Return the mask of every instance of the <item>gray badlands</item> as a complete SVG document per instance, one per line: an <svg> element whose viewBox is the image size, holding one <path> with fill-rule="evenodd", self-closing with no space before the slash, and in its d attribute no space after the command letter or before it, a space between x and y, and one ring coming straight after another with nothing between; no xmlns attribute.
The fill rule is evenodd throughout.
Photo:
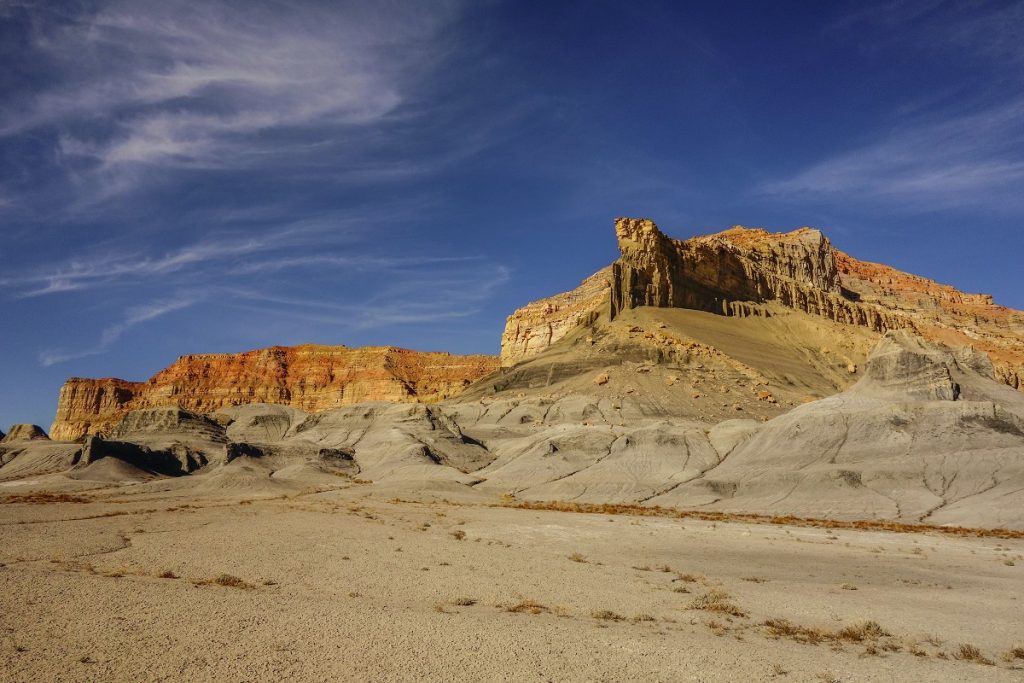
<svg viewBox="0 0 1024 683"><path fill-rule="evenodd" d="M40 427L15 424L0 441L0 676L4 680L766 680L823 681L1022 680L1024 625L1018 601L1024 581L1024 317L990 299L849 257L813 229L781 234L738 228L688 241L670 240L649 221L622 219L615 225L622 257L572 291L530 304L508 317L500 359L302 346L226 356L187 356L146 382L71 379L62 391L52 441Z"/></svg>

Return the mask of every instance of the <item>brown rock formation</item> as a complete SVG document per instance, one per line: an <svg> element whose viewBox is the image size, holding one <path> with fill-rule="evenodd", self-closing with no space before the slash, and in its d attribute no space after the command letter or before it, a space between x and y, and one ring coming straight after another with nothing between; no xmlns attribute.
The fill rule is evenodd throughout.
<svg viewBox="0 0 1024 683"><path fill-rule="evenodd" d="M186 355L145 382L132 382L119 379L69 379L62 388L51 433L54 439L76 440L85 435L108 433L128 411L161 406L175 406L205 414L224 407L252 403L284 404L312 412L368 401L431 402L459 393L467 385L498 368L496 356L459 356L441 352L429 353L390 347L349 348L342 346L305 345L294 347L275 347L236 354Z"/></svg>
<svg viewBox="0 0 1024 683"><path fill-rule="evenodd" d="M538 353L580 324L590 323L605 311L612 319L623 310L644 306L696 309L728 316L767 315L761 304L770 302L845 324L863 327L880 334L892 329L906 329L953 346L971 346L990 355L998 380L1024 391L1024 313L996 305L988 295L963 293L952 287L877 264L860 261L834 248L818 229L803 228L784 234L738 226L717 234L684 240L668 239L651 220L619 218L615 226L621 258L584 282L579 289L531 304L510 315L503 338L502 363L509 366Z"/></svg>
<svg viewBox="0 0 1024 683"><path fill-rule="evenodd" d="M37 440L49 440L49 438L44 430L37 425L27 424L16 424L11 427L10 433L3 435L0 432L0 443L10 443Z"/></svg>

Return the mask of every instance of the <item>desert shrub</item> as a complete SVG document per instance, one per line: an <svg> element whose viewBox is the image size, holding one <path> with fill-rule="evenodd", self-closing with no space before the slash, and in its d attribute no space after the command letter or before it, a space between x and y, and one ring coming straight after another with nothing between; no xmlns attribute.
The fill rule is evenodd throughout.
<svg viewBox="0 0 1024 683"><path fill-rule="evenodd" d="M711 589L705 593L692 599L689 604L688 608L722 613L738 617L745 617L747 613L731 601L729 594L717 589Z"/></svg>

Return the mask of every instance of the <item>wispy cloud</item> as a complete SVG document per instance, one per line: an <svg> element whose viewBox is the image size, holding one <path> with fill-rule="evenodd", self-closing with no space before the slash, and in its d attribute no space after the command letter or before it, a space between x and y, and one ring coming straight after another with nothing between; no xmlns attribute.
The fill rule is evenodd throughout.
<svg viewBox="0 0 1024 683"><path fill-rule="evenodd" d="M305 266L344 266L352 268L399 267L417 263L430 263L465 257L403 257L397 254L385 257L369 254L367 225L406 220L423 206L417 201L404 207L397 204L369 214L361 210L327 211L304 217L283 218L286 209L273 206L239 211L221 210L199 212L195 219L219 227L197 241L168 248L141 243L136 234L100 243L62 261L24 266L11 265L0 279L0 288L14 298L31 298L60 293L110 287L133 286L141 281L173 287L178 277L186 277L191 284L212 286L238 276L284 271Z"/></svg>
<svg viewBox="0 0 1024 683"><path fill-rule="evenodd" d="M58 160L82 189L82 197L95 203L161 180L157 169L229 169L315 160L317 155L347 147L348 154L372 141L359 131L386 121L401 121L412 90L446 54L438 34L459 16L460 1L437 0L427 3L301 3L297 8L268 2L165 2L132 0L101 3L97 9L72 16L41 4L33 6L32 58L60 76L50 87L13 97L0 110L0 137L56 130Z"/></svg>
<svg viewBox="0 0 1024 683"><path fill-rule="evenodd" d="M96 344L90 347L73 351L53 350L42 351L39 356L39 363L46 367L73 360L103 353L110 349L126 332L141 324L193 305L202 299L203 295L183 294L175 298L151 302L147 304L131 307L124 312L124 316L120 321L105 328Z"/></svg>
<svg viewBox="0 0 1024 683"><path fill-rule="evenodd" d="M1024 19L1024 5L1018 2L1004 2L997 0L980 0L973 2L958 2L954 0L886 0L882 2L863 3L855 10L842 15L825 29L826 36L851 41L873 51L894 47L932 53L958 51L961 55L975 59L1024 62L1024 45L1020 39L1019 28Z"/></svg>
<svg viewBox="0 0 1024 683"><path fill-rule="evenodd" d="M38 267L27 273L0 279L0 285L11 288L20 299L93 288L116 283L127 285L136 279L145 279L151 282L168 275L214 262L220 262L281 246L282 234L254 239L209 241L174 249L157 256L146 255L138 251L99 255L86 259L75 257L62 264Z"/></svg>
<svg viewBox="0 0 1024 683"><path fill-rule="evenodd" d="M14 158L18 165L0 165L0 211L18 216L19 248L31 248L31 257L18 259L0 250L0 300L15 309L45 304L77 315L98 339L75 351L73 339L35 343L41 364L51 365L112 351L142 325L162 326L165 315L191 307L190 320L209 320L207 342L218 334L256 338L264 326L307 337L455 319L473 315L509 274L502 266L443 239L419 238L445 200L430 180L494 145L530 105L479 107L479 98L459 99L468 72L483 82L482 67L459 50L485 41L462 30L460 22L473 3L457 0L280 3L275 0L107 0L68 4L0 1L0 19L10 19L23 49L8 52L19 80L0 103L0 161ZM460 73L449 68L457 51ZM187 292L168 300L165 292Z"/></svg>
<svg viewBox="0 0 1024 683"><path fill-rule="evenodd" d="M974 71L974 79L954 78L949 88L911 96L893 111L889 126L857 135L859 141L796 172L761 184L756 192L790 201L829 202L838 200L868 203L902 211L923 212L962 207L1016 210L1024 206L1020 190L1024 177L1024 99L1020 95L1024 80L1024 42L1019 40L1019 27L1024 19L1024 3L982 2L962 3L934 0L911 2L901 0L871 3L844 15L824 30L827 37L854 45L886 62L941 64Z"/></svg>
<svg viewBox="0 0 1024 683"><path fill-rule="evenodd" d="M793 199L857 199L884 202L915 210L998 204L1018 206L1023 202L1020 189L1024 176L1024 161L1020 160L1024 145L1024 99L979 111L938 120L907 122L886 133L878 140L814 164L790 177L765 183L759 189L762 193Z"/></svg>
<svg viewBox="0 0 1024 683"><path fill-rule="evenodd" d="M265 312L271 310L277 315L357 330L365 330L396 325L433 323L472 316L479 312L481 304L494 295L495 291L508 282L511 276L510 268L474 259L448 261L439 260L433 263L421 261L415 265L426 266L398 282L383 287L373 296L353 302L349 300L327 300L323 298L286 296L254 288L232 288L224 292L228 305Z"/></svg>

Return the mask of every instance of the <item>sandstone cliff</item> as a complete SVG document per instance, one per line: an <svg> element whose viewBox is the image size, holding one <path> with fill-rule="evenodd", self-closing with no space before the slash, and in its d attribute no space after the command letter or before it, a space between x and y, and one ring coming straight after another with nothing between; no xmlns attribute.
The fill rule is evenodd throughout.
<svg viewBox="0 0 1024 683"><path fill-rule="evenodd" d="M258 402L287 405L312 412L368 401L431 402L450 396L499 367L496 356L459 356L446 353L425 353L390 347L349 348L342 346L305 345L294 347L275 347L236 354L186 355L145 382L132 382L119 379L69 379L61 389L55 420L50 431L53 439L76 440L85 435L108 433L129 411L160 406L175 406L205 414L226 407Z"/></svg>
<svg viewBox="0 0 1024 683"><path fill-rule="evenodd" d="M535 355L577 327L591 323L595 320L601 307L607 300L611 284L612 267L607 267L586 279L577 289L533 302L517 310L508 318L501 342L501 359L503 365L511 365L521 359Z"/></svg>
<svg viewBox="0 0 1024 683"><path fill-rule="evenodd" d="M866 328L876 334L895 329L907 329L928 338L956 346L969 345L990 355L998 380L1024 391L1024 313L995 305L989 295L963 293L952 287L877 264L860 261L834 248L820 231L805 227L785 234L737 226L721 233L684 240L669 239L651 220L619 218L615 226L621 258L587 280L578 289L524 306L508 318L502 346L502 364L509 366L537 354L580 325L591 322L604 312L612 319L625 310L645 306L695 309L730 316L768 315L765 304L770 302L843 324Z"/></svg>

